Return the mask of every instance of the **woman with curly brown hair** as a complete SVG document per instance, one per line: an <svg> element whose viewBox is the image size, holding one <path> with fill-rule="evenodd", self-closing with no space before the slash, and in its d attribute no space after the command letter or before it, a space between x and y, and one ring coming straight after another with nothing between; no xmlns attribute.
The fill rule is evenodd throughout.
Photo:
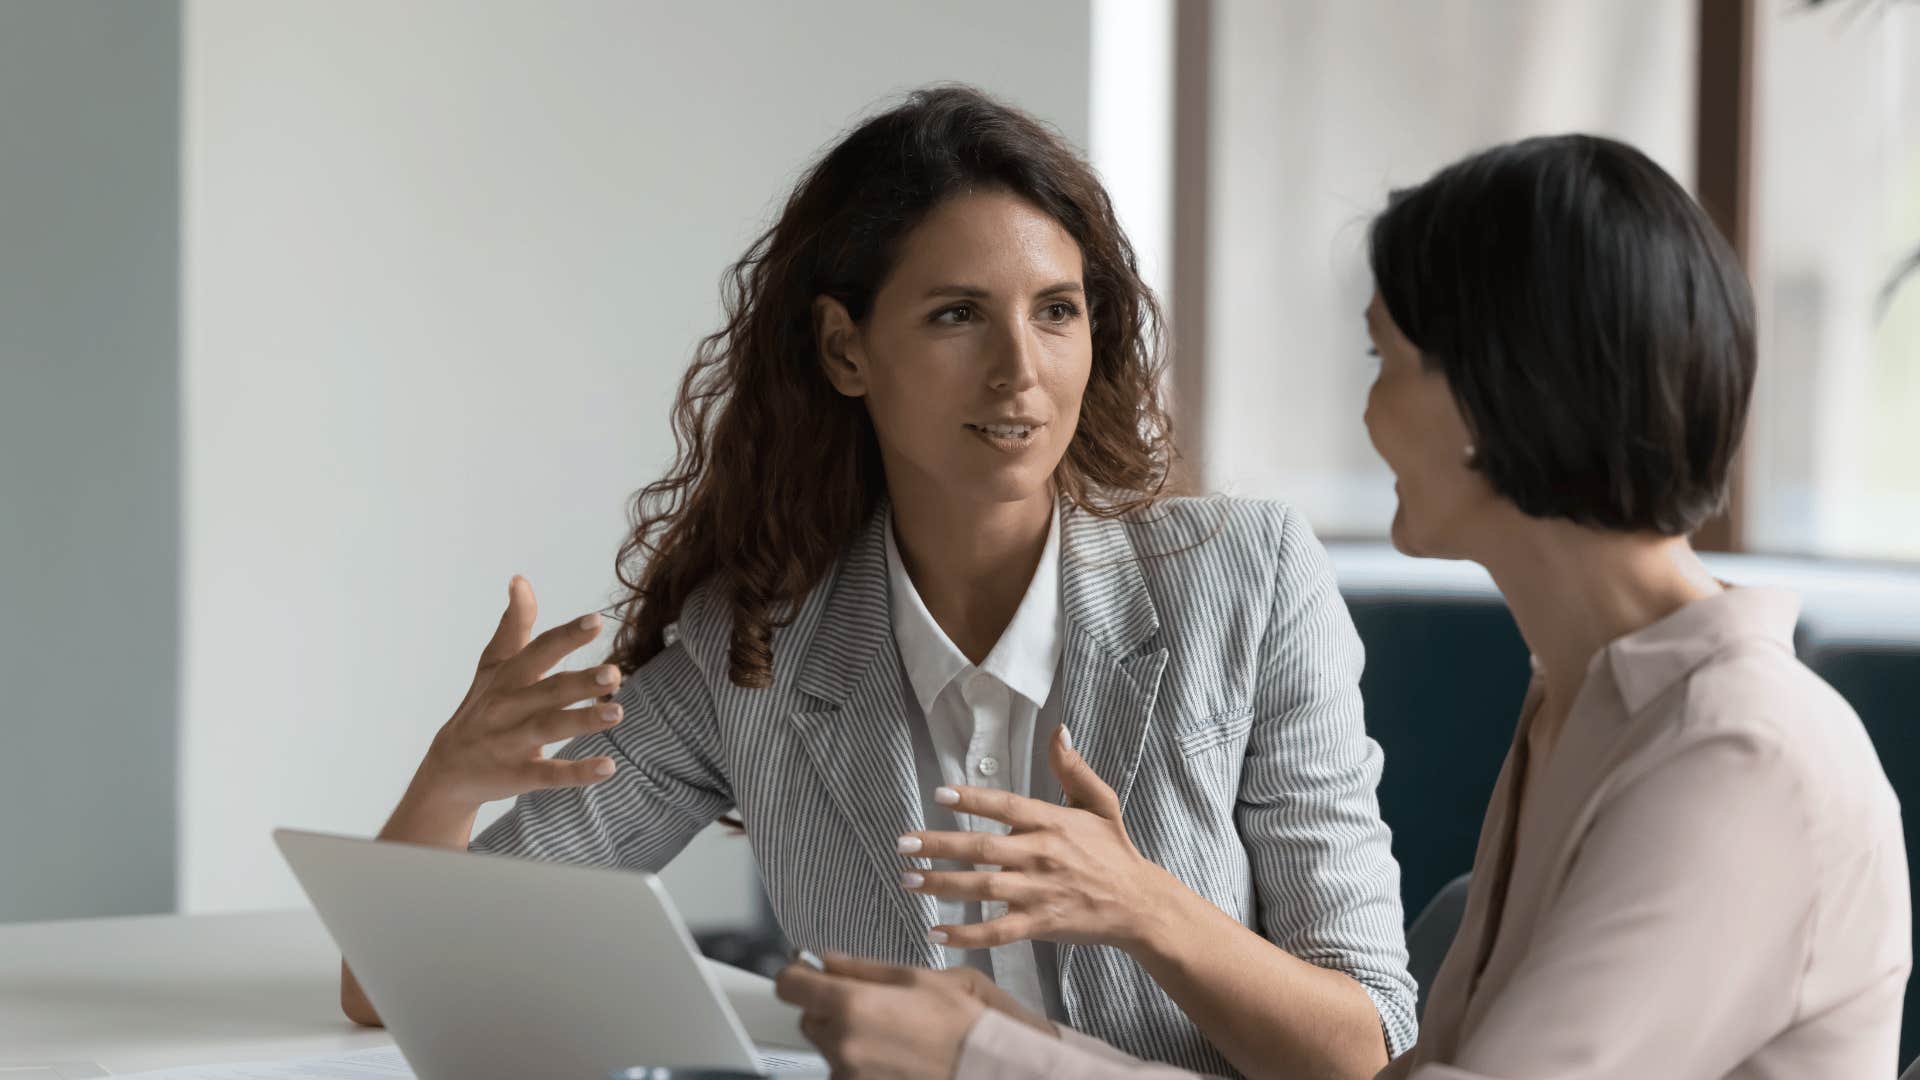
<svg viewBox="0 0 1920 1080"><path fill-rule="evenodd" d="M1054 131L975 90L927 89L853 130L817 162L727 280L728 324L702 344L673 412L681 453L668 477L641 490L621 562L625 597L609 664L593 671L544 675L601 629L595 614L533 636L533 590L518 578L470 693L436 738L383 837L465 848L480 804L517 795L514 809L470 844L476 850L656 870L711 820L737 809L783 932L797 945L928 967L972 967L976 987L1144 1056L1220 1073L1237 1060L1288 1061L1315 1075L1370 1075L1414 1036L1395 867L1375 802L1381 755L1361 727L1359 644L1319 546L1299 516L1274 503L1171 498L1158 309L1097 177ZM914 888L936 866L917 847L931 829L1035 846L1046 862L1046 896L997 896L992 880L940 899ZM1115 815L1007 824L952 808L956 784L1060 802L1060 748L1070 744L1115 785ZM355 1020L378 1022L348 974L342 1001ZM960 1040L934 1015L900 1039ZM540 747L572 737L552 760Z"/></svg>

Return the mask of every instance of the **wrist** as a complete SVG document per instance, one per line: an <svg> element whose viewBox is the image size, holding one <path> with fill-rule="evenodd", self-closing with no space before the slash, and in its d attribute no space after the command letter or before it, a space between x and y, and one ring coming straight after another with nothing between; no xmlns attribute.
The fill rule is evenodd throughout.
<svg viewBox="0 0 1920 1080"><path fill-rule="evenodd" d="M1121 948L1144 966L1168 959L1178 950L1183 939L1180 928L1191 923L1190 905L1198 898L1183 882L1162 867L1149 862L1145 885L1140 891L1141 901L1135 908L1136 913Z"/></svg>
<svg viewBox="0 0 1920 1080"><path fill-rule="evenodd" d="M406 841L462 848L466 846L480 804L461 797L453 786L442 781L428 762L423 762L380 835L381 839Z"/></svg>

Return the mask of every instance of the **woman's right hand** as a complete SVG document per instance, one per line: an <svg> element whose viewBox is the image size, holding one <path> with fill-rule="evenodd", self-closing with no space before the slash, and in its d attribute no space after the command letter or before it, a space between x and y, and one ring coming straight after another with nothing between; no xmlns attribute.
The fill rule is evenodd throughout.
<svg viewBox="0 0 1920 1080"><path fill-rule="evenodd" d="M408 794L444 809L472 810L484 803L540 789L590 785L611 776L616 764L606 755L576 760L550 759L542 753L543 746L616 726L623 710L609 699L621 682L620 670L612 665L548 675L548 671L569 654L595 640L604 620L592 613L529 639L538 609L531 583L516 575L509 584L509 602L494 635L480 657L474 680L463 701L436 735ZM580 702L608 699L584 708L571 708Z"/></svg>

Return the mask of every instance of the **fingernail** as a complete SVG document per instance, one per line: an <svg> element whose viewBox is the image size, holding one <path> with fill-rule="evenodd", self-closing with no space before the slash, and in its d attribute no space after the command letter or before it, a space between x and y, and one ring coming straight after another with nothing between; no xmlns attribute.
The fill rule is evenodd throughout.
<svg viewBox="0 0 1920 1080"><path fill-rule="evenodd" d="M623 711L619 705L606 705L597 708L598 719L603 723L609 724L616 723L622 718Z"/></svg>
<svg viewBox="0 0 1920 1080"><path fill-rule="evenodd" d="M918 888L924 884L924 878L921 873L910 871L900 873L900 883L903 888L912 889Z"/></svg>
<svg viewBox="0 0 1920 1080"><path fill-rule="evenodd" d="M922 842L920 838L904 834L897 839L896 849L899 854L911 854L919 852L922 848Z"/></svg>
<svg viewBox="0 0 1920 1080"><path fill-rule="evenodd" d="M799 949L794 952L794 960L799 963L807 965L817 970L824 971L824 965L820 958L810 951L805 949Z"/></svg>
<svg viewBox="0 0 1920 1080"><path fill-rule="evenodd" d="M602 667L595 672L594 681L600 685L613 685L619 681L620 676L618 668L610 665Z"/></svg>
<svg viewBox="0 0 1920 1080"><path fill-rule="evenodd" d="M936 788L933 793L934 801L939 804L951 806L957 804L960 799L959 793L951 787L942 786Z"/></svg>
<svg viewBox="0 0 1920 1080"><path fill-rule="evenodd" d="M593 775L600 777L607 777L612 775L615 770L614 762L608 761L598 761L593 766L591 771Z"/></svg>
<svg viewBox="0 0 1920 1080"><path fill-rule="evenodd" d="M601 617L596 613L591 613L578 620L577 627L582 630L595 630L599 628L601 621Z"/></svg>
<svg viewBox="0 0 1920 1080"><path fill-rule="evenodd" d="M1064 724L1059 727L1063 749L1069 750L1073 750L1073 743L1070 731Z"/></svg>
<svg viewBox="0 0 1920 1080"><path fill-rule="evenodd" d="M935 929L927 931L927 940L930 944L941 945L945 944L948 939L947 933L940 930Z"/></svg>

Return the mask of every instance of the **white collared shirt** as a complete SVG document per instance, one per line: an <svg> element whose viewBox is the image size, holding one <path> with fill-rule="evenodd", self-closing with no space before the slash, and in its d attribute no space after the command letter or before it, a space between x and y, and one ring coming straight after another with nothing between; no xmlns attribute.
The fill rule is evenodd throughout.
<svg viewBox="0 0 1920 1080"><path fill-rule="evenodd" d="M973 665L935 621L906 572L889 519L886 536L893 633L914 700L918 702L944 783L1002 789L1022 796L1049 797L1055 785L1043 775L1036 794L1036 761L1045 761L1035 736L1049 738L1058 721L1059 702L1054 690L1064 643L1064 615L1060 592L1060 520L1056 504L1046 542L1028 587L1010 623L979 666ZM990 949L990 973L997 984L1034 1011L1047 1014L1050 994L1044 991L1034 943L1024 941ZM953 924L994 918L1005 913L1005 904L941 900L941 921ZM1009 829L999 822L970 815L956 815L962 829L1005 834ZM963 950L948 950L948 966L968 963ZM931 791L923 795L932 811Z"/></svg>

